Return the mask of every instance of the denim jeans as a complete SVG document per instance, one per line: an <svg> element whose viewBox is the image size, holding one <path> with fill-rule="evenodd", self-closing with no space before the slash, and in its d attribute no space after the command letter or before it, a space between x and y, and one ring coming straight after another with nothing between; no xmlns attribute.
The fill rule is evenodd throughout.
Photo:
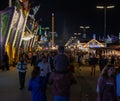
<svg viewBox="0 0 120 101"><path fill-rule="evenodd" d="M54 101L70 101L69 98L70 97L64 96L54 96Z"/></svg>

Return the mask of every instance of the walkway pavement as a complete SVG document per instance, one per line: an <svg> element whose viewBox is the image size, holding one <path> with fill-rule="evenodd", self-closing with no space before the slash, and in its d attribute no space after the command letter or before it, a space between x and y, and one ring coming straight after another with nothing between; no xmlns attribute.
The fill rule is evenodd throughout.
<svg viewBox="0 0 120 101"><path fill-rule="evenodd" d="M29 67L28 69L26 77L25 89L21 90L19 90L19 86L18 75L17 69L14 67L10 67L10 71L4 71L0 70L0 101L31 101L31 91L30 93L27 89L28 81L30 79L32 68L29 64L28 66ZM99 71L97 67L97 72L96 77L91 77L90 74L90 67L81 67L82 71L78 71L77 68L75 74L78 81L78 83L76 85L72 86L71 91L71 101L95 101L96 97L96 91L95 93L96 88L96 84L98 76L99 76ZM47 101L52 101L52 97L51 93L50 86L48 86L47 95L47 96L49 100Z"/></svg>

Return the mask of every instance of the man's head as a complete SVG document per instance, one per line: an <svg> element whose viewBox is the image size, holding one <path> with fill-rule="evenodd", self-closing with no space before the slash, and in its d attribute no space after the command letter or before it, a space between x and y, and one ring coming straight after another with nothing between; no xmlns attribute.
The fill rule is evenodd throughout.
<svg viewBox="0 0 120 101"><path fill-rule="evenodd" d="M44 56L43 55L42 60L44 63L47 62L47 58L48 57Z"/></svg>
<svg viewBox="0 0 120 101"><path fill-rule="evenodd" d="M64 46L59 46L58 49L59 54L60 53L64 53Z"/></svg>

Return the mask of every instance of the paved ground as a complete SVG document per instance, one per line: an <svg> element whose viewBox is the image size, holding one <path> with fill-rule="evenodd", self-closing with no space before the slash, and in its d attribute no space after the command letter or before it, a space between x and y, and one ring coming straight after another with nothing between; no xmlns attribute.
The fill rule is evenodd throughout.
<svg viewBox="0 0 120 101"><path fill-rule="evenodd" d="M28 70L26 78L26 86L24 90L19 90L19 88L18 73L15 67L10 67L10 71L4 71L0 70L0 101L31 101L31 97L30 93L31 94L27 89L28 80L30 79L30 75L32 68L29 64L28 66ZM76 70L75 75L78 81L78 83L76 85L72 86L71 91L71 101L97 101L95 100L96 98L96 94L95 89L96 91L96 85L99 74L98 66L97 68L97 72L95 77L91 77L90 74L90 67L86 66L83 66L81 67L82 71L79 71L76 67ZM51 91L49 86L48 87L47 94L48 98L48 101L52 101Z"/></svg>

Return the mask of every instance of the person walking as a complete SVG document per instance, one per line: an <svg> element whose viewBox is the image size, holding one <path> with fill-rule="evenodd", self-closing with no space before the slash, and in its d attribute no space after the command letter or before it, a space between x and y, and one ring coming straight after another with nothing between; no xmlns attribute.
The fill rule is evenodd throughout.
<svg viewBox="0 0 120 101"><path fill-rule="evenodd" d="M4 71L6 67L6 70L9 70L9 58L7 52L5 52L3 56L3 61L4 67L3 65L3 69Z"/></svg>
<svg viewBox="0 0 120 101"><path fill-rule="evenodd" d="M32 101L46 101L46 93L45 91L46 87L45 89L46 85L46 81L44 77L42 76L40 76L40 72L41 72L39 67L37 66L35 67L34 68L31 74L31 77L28 84L28 90L32 92L31 95L32 93Z"/></svg>
<svg viewBox="0 0 120 101"><path fill-rule="evenodd" d="M103 63L104 61L104 57L101 55L100 55L98 64L99 66L100 73L102 71L104 67L104 63Z"/></svg>
<svg viewBox="0 0 120 101"><path fill-rule="evenodd" d="M79 65L78 70L82 71L80 70L82 69L80 69L82 65L82 56L83 58L82 53L78 53L78 67Z"/></svg>
<svg viewBox="0 0 120 101"><path fill-rule="evenodd" d="M99 60L98 64L99 63L100 72L102 72L103 68L108 64L108 60L106 56L104 55L102 56L100 56Z"/></svg>
<svg viewBox="0 0 120 101"><path fill-rule="evenodd" d="M20 57L20 59L17 65L17 67L19 75L20 89L23 89L25 84L25 79L27 68L27 64L24 60L23 57Z"/></svg>
<svg viewBox="0 0 120 101"><path fill-rule="evenodd" d="M37 60L37 56L35 52L34 51L32 57L31 62L31 66L36 66Z"/></svg>
<svg viewBox="0 0 120 101"><path fill-rule="evenodd" d="M95 78L96 68L97 63L98 65L98 60L95 54L93 54L93 56L91 58L91 64L90 62L91 66L91 77L93 75Z"/></svg>
<svg viewBox="0 0 120 101"><path fill-rule="evenodd" d="M46 93L48 80L50 73L51 75L51 68L49 62L48 64L48 60L46 56L44 56L46 55L42 56L42 62L41 60L38 64L38 68L39 66L41 73L40 71L40 76L44 78L42 79L45 79L46 82L45 87L45 91ZM46 98L47 100L47 97Z"/></svg>
<svg viewBox="0 0 120 101"><path fill-rule="evenodd" d="M54 71L55 70L53 62L54 62L55 53L53 52L52 51L48 57L48 61L51 67L51 70Z"/></svg>
<svg viewBox="0 0 120 101"><path fill-rule="evenodd" d="M58 55L55 56L54 62L54 66L56 71L67 71L67 70L69 66L69 61L68 57L64 52L64 46L59 46L58 49Z"/></svg>
<svg viewBox="0 0 120 101"><path fill-rule="evenodd" d="M56 56L54 61L55 71L51 73L50 78L49 76L48 82L51 86L52 84L52 91L54 99L54 101L70 101L70 91L71 85L76 83L77 82L71 71L69 67L69 60L67 56L67 55L64 54L64 46L59 46L58 49L58 55Z"/></svg>
<svg viewBox="0 0 120 101"><path fill-rule="evenodd" d="M115 72L114 65L108 65L105 67L104 68L102 71L100 76L98 80L97 87L97 92L98 96L97 97L97 101L116 101L116 91L115 76Z"/></svg>
<svg viewBox="0 0 120 101"><path fill-rule="evenodd" d="M43 60L38 63L38 66L42 72L41 71L40 76L42 76L46 77L46 81L47 81L49 76L51 72L51 68L49 62L48 64L48 60L46 56L43 56L42 59Z"/></svg>

